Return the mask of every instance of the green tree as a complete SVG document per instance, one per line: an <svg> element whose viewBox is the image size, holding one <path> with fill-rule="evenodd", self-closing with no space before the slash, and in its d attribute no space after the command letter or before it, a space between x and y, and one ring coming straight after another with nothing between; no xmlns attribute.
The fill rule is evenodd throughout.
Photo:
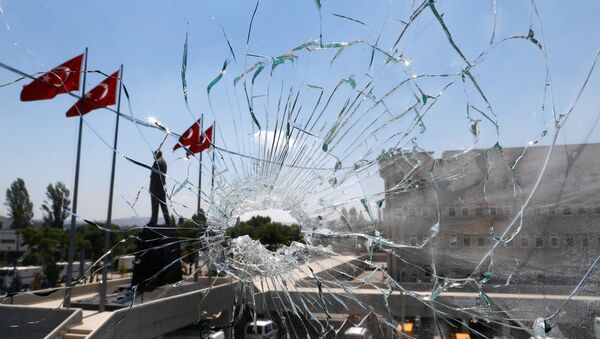
<svg viewBox="0 0 600 339"><path fill-rule="evenodd" d="M43 268L45 277L52 288L58 284L60 269L56 263L60 261L64 261L66 256L67 240L67 235L65 231L48 226L44 226L39 228L29 227L20 229L18 232L23 235L23 241L29 248L25 256L26 260L28 264L41 265Z"/></svg>
<svg viewBox="0 0 600 339"><path fill-rule="evenodd" d="M295 224L287 226L277 222L272 222L270 217L258 216L254 216L246 222L241 222L235 227L229 228L227 231L227 235L234 238L244 235L248 235L252 239L260 241L266 248L272 251L276 251L280 247L284 245L289 246L293 241L302 242L300 227Z"/></svg>
<svg viewBox="0 0 600 339"><path fill-rule="evenodd" d="M33 204L30 200L28 192L25 186L24 180L20 178L17 178L6 191L6 200L5 204L8 208L8 213L12 220L12 228L21 228L30 225L31 220L33 217Z"/></svg>
<svg viewBox="0 0 600 339"><path fill-rule="evenodd" d="M65 219L69 216L69 206L71 201L69 199L70 192L62 182L58 182L54 185L50 184L47 187L46 196L47 198L42 205L42 209L44 213L44 221L46 225L61 229L63 228Z"/></svg>

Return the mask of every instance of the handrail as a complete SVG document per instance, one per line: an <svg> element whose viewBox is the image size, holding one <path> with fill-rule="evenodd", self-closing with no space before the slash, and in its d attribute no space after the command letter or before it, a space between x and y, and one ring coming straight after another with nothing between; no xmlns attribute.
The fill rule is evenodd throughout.
<svg viewBox="0 0 600 339"><path fill-rule="evenodd" d="M102 338L125 337L127 332L137 332L141 336L156 337L188 325L198 320L202 310L214 313L228 309L233 306L233 295L237 283L230 283L201 289L132 306L131 308L125 308L114 311L104 322L90 333L88 338ZM131 317L136 322L127 322L127 317ZM141 335L138 331L147 331Z"/></svg>

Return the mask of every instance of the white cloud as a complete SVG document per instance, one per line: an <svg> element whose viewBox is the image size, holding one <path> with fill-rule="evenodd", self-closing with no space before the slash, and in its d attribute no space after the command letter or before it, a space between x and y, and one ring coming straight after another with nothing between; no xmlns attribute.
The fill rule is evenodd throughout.
<svg viewBox="0 0 600 339"><path fill-rule="evenodd" d="M286 138L284 134L280 135L276 135L275 131L257 131L252 136L252 140L256 143L264 144L266 139L267 148L270 148L273 143L274 138L275 140L275 146L279 142L279 146L276 146L280 148L283 146L283 141L284 143ZM289 138L289 147L294 147L295 142L295 138Z"/></svg>

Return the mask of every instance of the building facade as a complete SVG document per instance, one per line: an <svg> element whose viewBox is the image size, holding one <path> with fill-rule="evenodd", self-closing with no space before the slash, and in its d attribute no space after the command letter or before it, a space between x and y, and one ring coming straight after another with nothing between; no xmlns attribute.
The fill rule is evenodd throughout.
<svg viewBox="0 0 600 339"><path fill-rule="evenodd" d="M433 153L404 151L380 157L380 173L385 183L385 206L383 210L384 237L409 247L395 250L388 263L390 275L398 281L428 281L434 268L438 275L453 278L478 277L490 269L493 273L493 281L500 284L510 279L514 282L561 284L573 284L581 277L600 253L600 144L582 144L578 145L557 145L551 150L549 146L479 149L464 151L446 151L437 159Z"/></svg>
<svg viewBox="0 0 600 339"><path fill-rule="evenodd" d="M10 230L0 230L0 252L17 252L15 251L23 252L27 250L27 247L23 243L23 239L22 235L17 235L15 228ZM18 245L18 250L17 248Z"/></svg>

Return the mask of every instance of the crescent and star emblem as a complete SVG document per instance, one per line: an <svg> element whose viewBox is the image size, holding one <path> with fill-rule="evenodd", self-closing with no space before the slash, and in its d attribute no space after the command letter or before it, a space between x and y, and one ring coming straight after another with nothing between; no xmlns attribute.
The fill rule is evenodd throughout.
<svg viewBox="0 0 600 339"><path fill-rule="evenodd" d="M103 91L99 98L98 97L97 101L103 100L108 94L109 90L109 86L107 84L103 83L99 84L100 87L103 87Z"/></svg>
<svg viewBox="0 0 600 339"><path fill-rule="evenodd" d="M190 128L184 138L186 139L190 139L191 138L193 134L193 130L191 129Z"/></svg>
<svg viewBox="0 0 600 339"><path fill-rule="evenodd" d="M67 66L60 66L55 69L55 71L51 73L58 78L58 83L53 83L52 85L58 88L63 87L65 83L66 83L72 72L72 70ZM63 79L61 75L64 71L65 75Z"/></svg>

